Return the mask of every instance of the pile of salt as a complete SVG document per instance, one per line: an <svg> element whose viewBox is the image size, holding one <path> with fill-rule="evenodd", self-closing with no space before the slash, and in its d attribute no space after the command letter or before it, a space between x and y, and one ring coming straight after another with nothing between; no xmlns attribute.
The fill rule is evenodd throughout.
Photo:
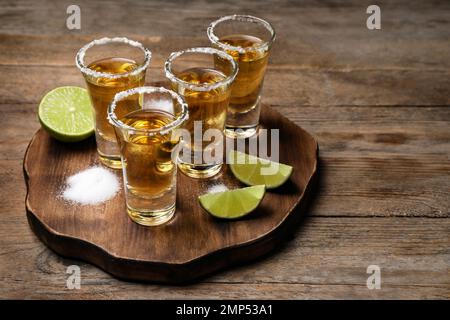
<svg viewBox="0 0 450 320"><path fill-rule="evenodd" d="M119 181L115 174L101 167L96 166L80 172L68 178L66 188L62 194L63 198L69 201L76 202L85 205L91 205L103 202L113 197L118 191L120 186Z"/></svg>
<svg viewBox="0 0 450 320"><path fill-rule="evenodd" d="M224 184L220 183L219 184L211 185L213 186L209 187L207 193L217 193L227 191L228 189Z"/></svg>

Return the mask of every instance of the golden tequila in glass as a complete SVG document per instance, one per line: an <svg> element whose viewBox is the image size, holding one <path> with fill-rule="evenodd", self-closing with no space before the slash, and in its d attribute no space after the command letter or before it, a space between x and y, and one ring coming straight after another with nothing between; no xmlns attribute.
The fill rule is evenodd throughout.
<svg viewBox="0 0 450 320"><path fill-rule="evenodd" d="M179 136L175 130L187 119L187 106L182 99L173 92L163 88L141 87L120 93L116 97L108 112L109 118L115 129L120 148L127 209L130 218L137 223L148 226L161 224L167 222L173 215L175 211L176 193L176 157L174 153L179 142ZM118 111L123 107L128 107L128 103L139 109L120 117ZM124 101L127 103L120 105L119 103Z"/></svg>
<svg viewBox="0 0 450 320"><path fill-rule="evenodd" d="M269 56L268 52L248 51L244 53L240 54L236 51L226 51L238 61L239 71L233 84L232 89L232 96L230 101L229 110L231 117L228 122L232 122L236 114L246 113L252 110L257 106L261 89L263 84L264 76ZM264 41L255 37L243 35L232 35L230 36L222 37L220 41L229 45L247 48L259 45ZM217 63L223 63L218 58ZM257 120L252 122L257 122Z"/></svg>
<svg viewBox="0 0 450 320"><path fill-rule="evenodd" d="M194 120L202 120L203 131L214 128L218 128L219 130L223 130L225 123L228 103L230 96L228 91L220 88L216 88L209 91L197 91L189 89L184 90L184 98L188 105L190 118L185 123L184 128L194 133ZM213 84L224 80L227 77L219 71L213 69L203 68L192 68L181 72L178 76L180 80L193 84ZM210 142L208 141L202 141L201 150L204 150ZM191 138L191 148L194 149L196 148L193 137ZM177 90L177 85L174 85L173 89Z"/></svg>
<svg viewBox="0 0 450 320"><path fill-rule="evenodd" d="M183 149L178 164L181 171L190 177L199 178L211 177L220 171L223 161L222 155L223 149L223 133L231 91L231 84L237 72L237 66L232 57L218 50L210 48L194 48L172 54L166 63L166 74L171 81L173 90L182 95L187 103L189 111L189 119L185 122L184 129L189 130L189 139L183 139ZM214 65L217 54L223 61L221 66ZM214 138L206 138L211 132L216 133Z"/></svg>
<svg viewBox="0 0 450 320"><path fill-rule="evenodd" d="M259 122L261 93L269 57L270 47L275 38L275 33L271 25L267 22L261 19L250 16L234 15L221 18L212 23L208 29L208 36L211 42L218 48L223 50L233 57L239 66L239 71L232 86L231 98L228 110L225 133L230 137L239 138L245 138L251 136L256 133ZM220 66L223 62L220 58L215 63Z"/></svg>
<svg viewBox="0 0 450 320"><path fill-rule="evenodd" d="M133 88L143 86L145 81L145 72L150 60L150 52L139 43L123 38L103 39L95 40L84 47L80 50L77 56L77 63L84 76L91 99L95 114L95 129L97 148L101 162L109 167L116 168L120 168L121 164L119 151L114 130L107 119L107 110L116 93ZM125 106L117 109L120 117L134 110L138 105L137 101L126 102L120 101ZM121 56L111 57L113 55L119 55ZM126 56L130 58L122 58Z"/></svg>

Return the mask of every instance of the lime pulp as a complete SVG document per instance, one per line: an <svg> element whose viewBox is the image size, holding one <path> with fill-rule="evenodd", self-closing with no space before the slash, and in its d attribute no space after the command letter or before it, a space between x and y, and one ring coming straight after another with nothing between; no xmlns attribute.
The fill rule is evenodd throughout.
<svg viewBox="0 0 450 320"><path fill-rule="evenodd" d="M56 88L47 93L41 100L38 110L38 118L43 128L52 136L58 140L65 142L74 142L83 140L90 136L94 131L94 117L90 99L87 90L83 88L70 86Z"/></svg>
<svg viewBox="0 0 450 320"><path fill-rule="evenodd" d="M247 187L239 189L230 190L216 193L210 193L199 196L199 201L202 207L209 213L215 217L226 219L235 219L243 217L255 210L262 200L265 194L265 185L259 185L257 186Z"/></svg>
<svg viewBox="0 0 450 320"><path fill-rule="evenodd" d="M237 151L233 150L229 153L228 163L233 174L238 180L247 185L265 185L267 189L271 189L279 187L287 181L293 172L293 167L285 164L275 162L260 158Z"/></svg>

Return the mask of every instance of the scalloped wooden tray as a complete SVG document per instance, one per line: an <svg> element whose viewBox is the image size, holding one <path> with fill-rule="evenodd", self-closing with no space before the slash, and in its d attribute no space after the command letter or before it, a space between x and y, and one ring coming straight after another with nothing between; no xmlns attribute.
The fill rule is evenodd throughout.
<svg viewBox="0 0 450 320"><path fill-rule="evenodd" d="M285 185L267 193L258 210L242 220L228 222L212 218L198 205L197 196L204 193L214 184L222 183L231 188L242 186L232 175L225 164L218 176L205 180L191 179L178 172L178 184L177 207L175 218L165 225L154 227L143 227L131 221L126 213L123 191L102 205L84 206L70 204L58 197L67 177L94 164L98 164L94 138L75 144L63 144L53 139L44 130L39 130L31 140L24 158L24 173L28 191L26 199L27 217L32 230L46 245L62 256L80 259L91 263L121 279L179 284L192 281L224 268L244 263L266 254L278 246L300 223L317 177L318 157L318 144L311 135L277 112L263 105L261 116L262 128L280 128L280 161L294 166L293 175ZM121 179L121 170L115 170L116 175Z"/></svg>

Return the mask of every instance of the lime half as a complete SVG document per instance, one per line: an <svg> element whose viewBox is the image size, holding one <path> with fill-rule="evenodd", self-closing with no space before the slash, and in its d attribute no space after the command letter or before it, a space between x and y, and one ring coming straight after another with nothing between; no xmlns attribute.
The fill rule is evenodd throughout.
<svg viewBox="0 0 450 320"><path fill-rule="evenodd" d="M43 128L51 135L58 140L65 142L74 142L83 140L90 136L94 131L94 120L90 99L87 90L83 88L70 86L56 88L47 93L40 102L38 113L39 120Z"/></svg>
<svg viewBox="0 0 450 320"><path fill-rule="evenodd" d="M217 218L234 219L242 217L255 210L263 198L265 193L265 185L259 185L255 186L238 189L215 193L206 194L199 196L199 201L202 207L209 213Z"/></svg>
<svg viewBox="0 0 450 320"><path fill-rule="evenodd" d="M271 189L279 187L287 181L291 175L293 170L291 166L275 162L260 158L233 150L229 154L228 162L233 174L238 180L247 185L265 185L267 189Z"/></svg>

